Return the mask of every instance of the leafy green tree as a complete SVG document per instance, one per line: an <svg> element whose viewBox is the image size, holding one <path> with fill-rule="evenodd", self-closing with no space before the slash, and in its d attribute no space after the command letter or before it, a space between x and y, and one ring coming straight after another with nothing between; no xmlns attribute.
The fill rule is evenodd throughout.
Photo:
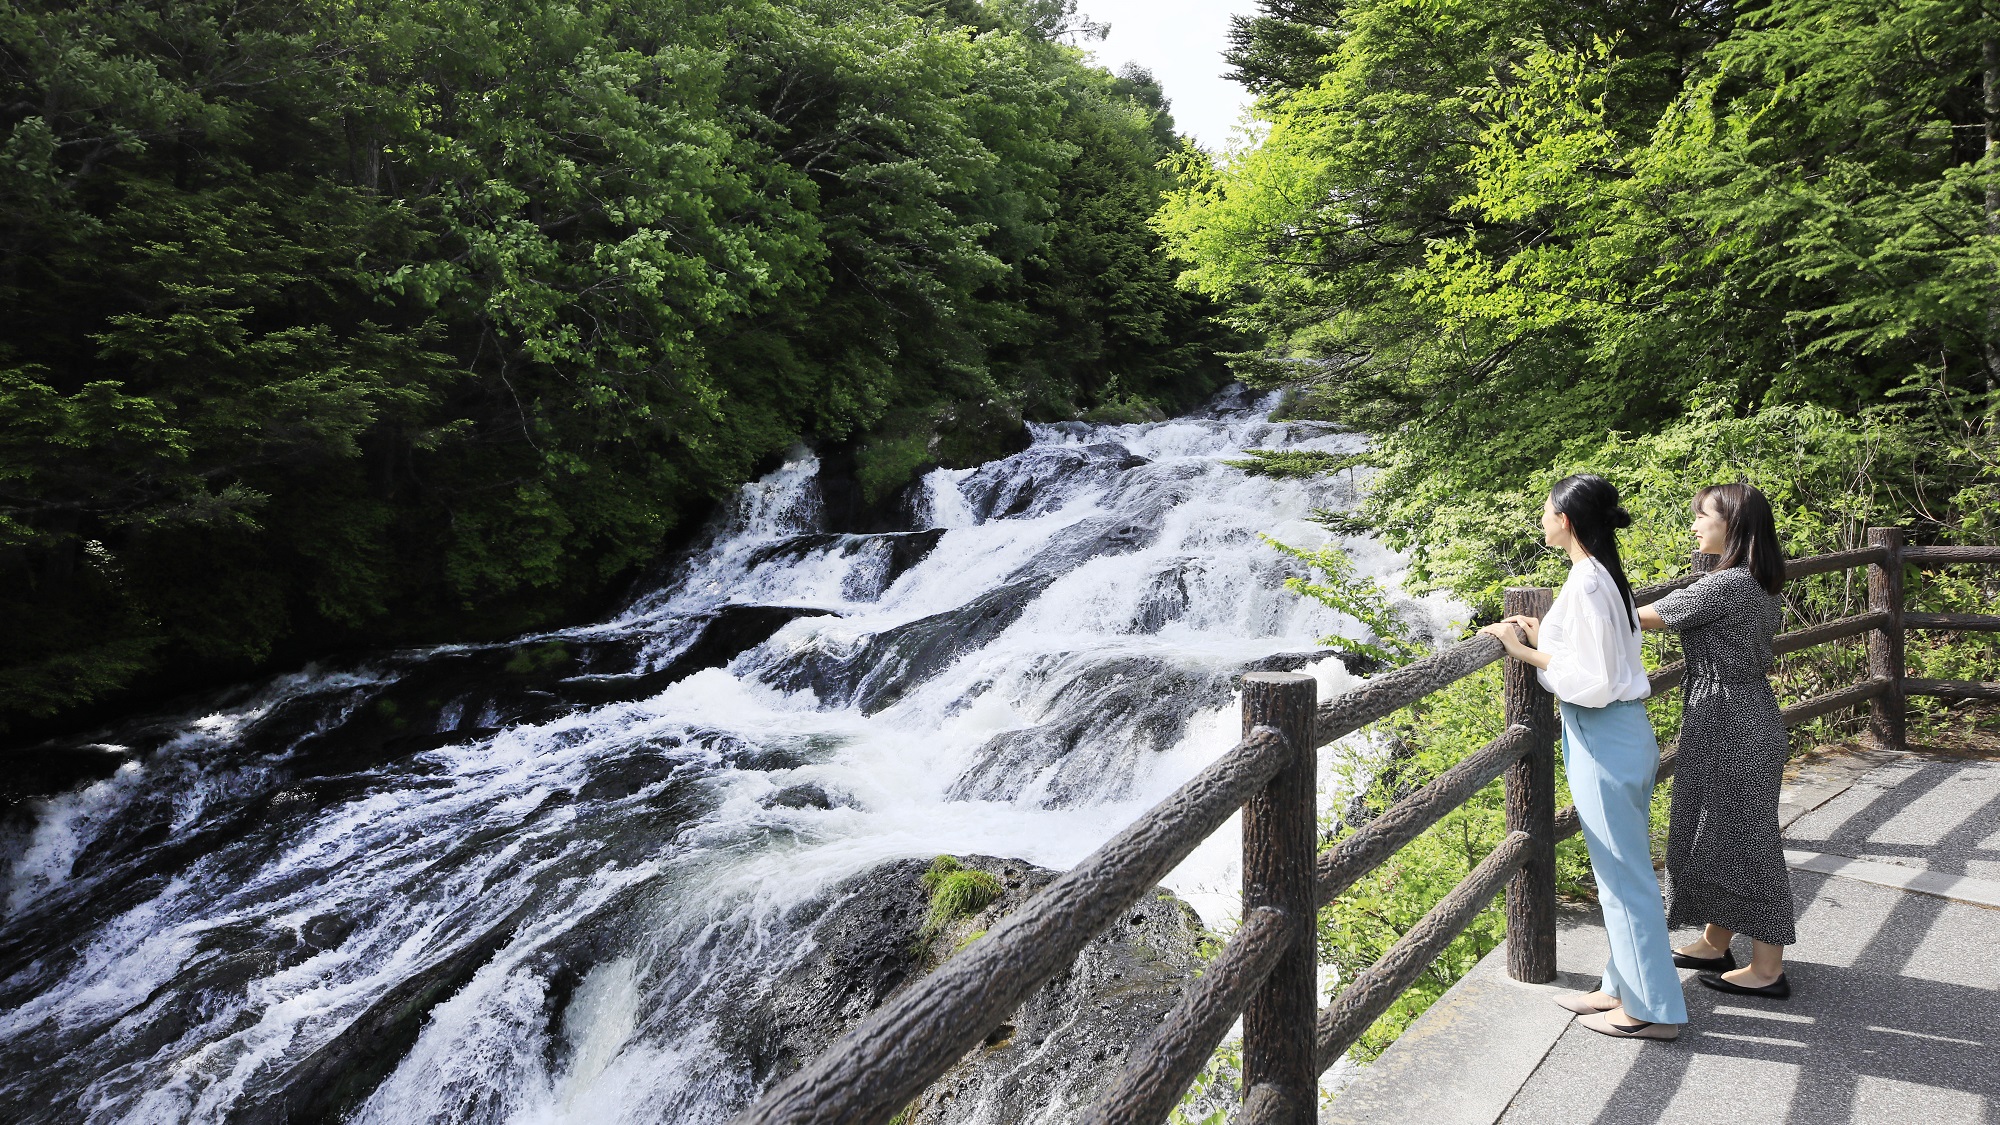
<svg viewBox="0 0 2000 1125"><path fill-rule="evenodd" d="M1209 304L1175 288L1148 219L1169 180L1155 165L1177 145L1157 91L1090 67L1073 40L1093 31L1068 0L896 5L848 0L435 0L239 5L217 0L26 0L0 16L0 305L11 326L0 356L0 723L70 710L136 681L187 685L335 646L503 635L577 611L770 459L798 440L912 441L918 453L881 479L891 489L937 454L934 430L963 403L1066 416L1124 388L1182 401L1220 380Z"/></svg>

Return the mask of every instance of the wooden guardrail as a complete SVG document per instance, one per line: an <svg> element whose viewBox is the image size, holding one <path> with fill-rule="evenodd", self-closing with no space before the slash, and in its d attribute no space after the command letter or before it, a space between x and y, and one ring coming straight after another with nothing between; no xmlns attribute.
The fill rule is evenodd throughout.
<svg viewBox="0 0 2000 1125"><path fill-rule="evenodd" d="M1066 969L1083 949L1237 811L1244 808L1243 923L1153 1035L1135 1047L1122 1075L1081 1118L1090 1125L1160 1125L1240 1014L1244 1020L1242 1125L1311 1125L1316 1116L1317 1079L1505 887L1509 973L1538 984L1555 978L1555 844L1580 827L1574 808L1554 808L1555 703L1526 665L1510 660L1503 671L1504 733L1321 854L1316 854L1315 751L1502 658L1500 642L1482 634L1319 704L1311 676L1257 672L1244 677L1241 742L926 978L896 996L732 1121L732 1125L883 1125L1011 1015L1033 990ZM1902 574L1908 564L2000 563L2000 547L1910 547L1898 529L1872 529L1865 548L1792 560L1788 579L1866 566L1869 612L1781 634L1773 647L1779 654L1866 633L1868 679L1782 709L1788 726L1867 702L1872 736L1884 746L1904 748L1904 702L1910 695L2000 700L2000 684L1906 678L1903 641L1907 629L2000 630L2000 615L1905 613ZM1502 774L1506 777L1506 833L1493 852L1373 965L1317 1013L1315 922L1319 909ZM1505 612L1542 615L1553 598L1548 588L1514 588L1505 592ZM1688 577L1634 592L1644 605L1696 581L1716 560L1696 554ZM1655 694L1680 683L1684 668L1674 663L1650 676ZM1659 779L1674 772L1675 749L1663 750Z"/></svg>

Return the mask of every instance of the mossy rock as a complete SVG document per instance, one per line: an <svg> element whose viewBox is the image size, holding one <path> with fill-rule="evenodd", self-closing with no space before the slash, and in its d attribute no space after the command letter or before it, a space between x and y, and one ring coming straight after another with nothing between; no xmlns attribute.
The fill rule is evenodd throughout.
<svg viewBox="0 0 2000 1125"><path fill-rule="evenodd" d="M533 676L565 665L573 659L573 655L567 645L559 642L544 642L515 648L502 668L503 673L518 676Z"/></svg>
<svg viewBox="0 0 2000 1125"><path fill-rule="evenodd" d="M1096 424L1136 424L1164 422L1169 417L1160 405L1141 395L1132 395L1112 398L1085 413L1081 420Z"/></svg>

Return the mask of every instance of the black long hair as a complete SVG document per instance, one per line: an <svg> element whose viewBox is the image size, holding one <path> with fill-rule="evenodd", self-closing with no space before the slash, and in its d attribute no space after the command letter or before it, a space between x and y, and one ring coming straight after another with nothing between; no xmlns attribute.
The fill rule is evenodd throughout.
<svg viewBox="0 0 2000 1125"><path fill-rule="evenodd" d="M1631 627L1637 632L1636 607L1629 582L1622 565L1615 536L1616 531L1631 526L1632 518L1620 504L1617 488L1595 474L1575 474L1558 481L1551 490L1549 500L1555 511L1568 517L1572 531L1581 546L1609 571L1628 611Z"/></svg>
<svg viewBox="0 0 2000 1125"><path fill-rule="evenodd" d="M1697 493L1692 503L1693 514L1699 515L1704 501L1712 501L1716 512L1726 525L1725 546L1717 569L1745 567L1766 591L1775 596L1780 592L1785 576L1785 557L1776 533L1774 515L1767 499L1756 487L1743 483L1706 486Z"/></svg>

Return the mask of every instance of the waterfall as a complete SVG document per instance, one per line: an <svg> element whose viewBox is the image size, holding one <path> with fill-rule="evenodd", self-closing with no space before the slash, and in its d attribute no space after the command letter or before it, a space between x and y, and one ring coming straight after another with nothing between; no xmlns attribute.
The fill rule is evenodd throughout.
<svg viewBox="0 0 2000 1125"><path fill-rule="evenodd" d="M1024 452L969 470L931 472L914 492L906 530L868 535L828 531L813 456L805 451L743 492L694 549L608 621L489 646L446 646L286 676L221 697L196 714L130 721L94 745L124 761L108 778L38 803L0 841L0 1116L19 1121L306 1121L344 1104L357 1122L715 1122L749 1102L767 1078L751 1020L781 971L810 956L828 888L887 859L977 853L1069 867L1235 742L1234 677L1251 668L1299 668L1317 677L1323 698L1356 677L1315 640L1331 632L1364 637L1362 625L1281 588L1294 566L1258 540L1259 532L1313 547L1329 541L1310 511L1353 506L1352 475L1289 481L1251 475L1222 464L1250 447L1356 452L1363 439L1321 424L1269 422L1270 404L1238 394L1191 416L1153 425L1039 425ZM1235 838L1225 829L1168 880L1215 925L1234 910ZM1360 572L1393 579L1401 563L1377 543L1346 541Z"/></svg>

